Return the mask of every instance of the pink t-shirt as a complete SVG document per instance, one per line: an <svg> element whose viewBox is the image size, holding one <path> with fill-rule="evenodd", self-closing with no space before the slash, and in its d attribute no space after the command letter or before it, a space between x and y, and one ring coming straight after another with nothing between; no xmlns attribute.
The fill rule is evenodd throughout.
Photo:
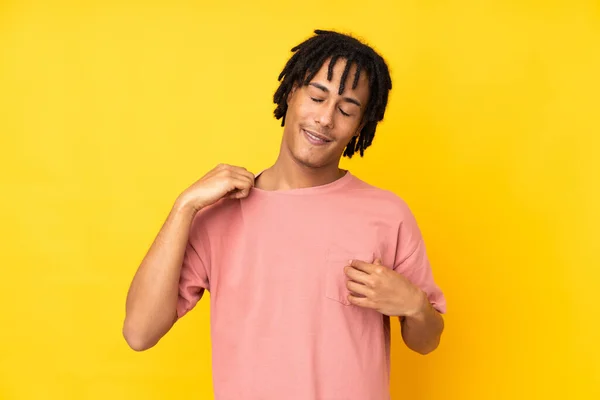
<svg viewBox="0 0 600 400"><path fill-rule="evenodd" d="M215 400L389 400L390 342L390 318L376 311L351 305L347 299L346 277L343 270L350 258L371 262L379 256L384 265L402 274L427 293L433 306L441 312L445 312L445 298L434 281L419 228L407 205L394 193L374 187L347 172L342 178L322 186L269 192L254 187L247 198L240 200L224 199L200 211L193 220L181 275L177 311L179 319L194 307L206 288L210 291L213 384Z"/></svg>

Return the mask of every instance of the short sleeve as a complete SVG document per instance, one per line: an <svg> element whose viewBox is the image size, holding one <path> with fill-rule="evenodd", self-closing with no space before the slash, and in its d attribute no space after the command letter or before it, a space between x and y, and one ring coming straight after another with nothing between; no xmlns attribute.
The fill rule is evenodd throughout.
<svg viewBox="0 0 600 400"><path fill-rule="evenodd" d="M427 255L426 248L422 235L413 214L407 209L399 227L395 261L393 269L403 275L412 283L425 292L431 304L439 313L446 313L446 301L443 293L434 280L432 269Z"/></svg>
<svg viewBox="0 0 600 400"><path fill-rule="evenodd" d="M181 318L191 310L203 296L205 290L210 290L209 282L210 260L210 244L208 235L199 212L195 217L191 227L188 241L184 255L180 276L179 285L179 292L177 306L177 319Z"/></svg>

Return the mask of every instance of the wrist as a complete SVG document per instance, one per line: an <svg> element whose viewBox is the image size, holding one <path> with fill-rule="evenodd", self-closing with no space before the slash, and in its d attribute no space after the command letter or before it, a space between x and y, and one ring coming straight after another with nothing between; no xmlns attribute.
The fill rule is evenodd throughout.
<svg viewBox="0 0 600 400"><path fill-rule="evenodd" d="M173 206L173 212L177 214L181 214L193 217L199 210L194 207L191 202L187 201L186 200L185 198L180 196L181 197L178 197Z"/></svg>
<svg viewBox="0 0 600 400"><path fill-rule="evenodd" d="M416 305L413 312L406 315L406 317L411 319L418 320L424 320L427 313L430 307L430 304L427 295L423 290L417 289L415 296L415 303Z"/></svg>

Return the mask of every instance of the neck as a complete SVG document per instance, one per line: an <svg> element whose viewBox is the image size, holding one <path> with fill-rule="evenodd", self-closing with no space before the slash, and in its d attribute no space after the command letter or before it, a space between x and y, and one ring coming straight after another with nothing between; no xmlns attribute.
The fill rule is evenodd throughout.
<svg viewBox="0 0 600 400"><path fill-rule="evenodd" d="M266 190L286 190L311 187L323 185L330 183L344 176L346 170L341 170L337 164L316 168L311 168L301 164L295 160L280 153L275 163L269 168L263 171L256 185L258 188Z"/></svg>

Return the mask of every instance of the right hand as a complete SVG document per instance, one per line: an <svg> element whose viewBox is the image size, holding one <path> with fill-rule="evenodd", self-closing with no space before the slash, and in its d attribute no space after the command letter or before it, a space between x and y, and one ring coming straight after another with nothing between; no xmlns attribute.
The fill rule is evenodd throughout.
<svg viewBox="0 0 600 400"><path fill-rule="evenodd" d="M254 186L254 175L244 168L225 164L219 164L200 179L184 191L180 196L178 200L187 206L192 207L196 212L216 202L222 198L240 199L248 196L251 188Z"/></svg>

